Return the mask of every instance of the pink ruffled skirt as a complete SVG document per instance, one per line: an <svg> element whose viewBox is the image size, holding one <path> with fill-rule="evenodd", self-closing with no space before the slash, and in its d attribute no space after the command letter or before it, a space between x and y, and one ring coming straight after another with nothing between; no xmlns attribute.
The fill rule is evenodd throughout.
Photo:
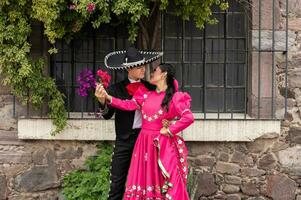
<svg viewBox="0 0 301 200"><path fill-rule="evenodd" d="M181 137L177 136L172 137L161 135L158 130L147 129L143 128L138 137L136 142L131 161L130 169L129 169L124 197L125 200L151 199L152 200L170 199L177 200L188 200L189 198L186 188L188 170L187 157L187 149L183 140Z"/></svg>

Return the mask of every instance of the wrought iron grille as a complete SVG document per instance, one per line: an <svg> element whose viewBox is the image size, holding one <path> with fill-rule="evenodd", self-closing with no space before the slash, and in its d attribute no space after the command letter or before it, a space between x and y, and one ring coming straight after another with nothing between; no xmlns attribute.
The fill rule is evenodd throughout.
<svg viewBox="0 0 301 200"><path fill-rule="evenodd" d="M52 57L51 68L51 75L54 77L61 92L65 94L66 98L66 106L70 117L70 112L93 112L97 110L98 106L97 102L95 101L94 94L91 94L86 97L80 97L76 92L78 85L76 81L77 77L82 70L88 68L95 74L98 69L101 69L109 72L113 79L112 82L120 81L125 77L126 73L123 71L115 71L107 70L104 65L104 58L106 54L117 49L125 49L128 45L127 38L126 27L118 27L106 26L99 29L98 31L91 28L86 28L82 35L81 35L76 39L72 40L70 44L60 41L56 43L59 53Z"/></svg>
<svg viewBox="0 0 301 200"><path fill-rule="evenodd" d="M286 6L283 12L282 40L284 45L276 47L276 32L280 30L276 26L276 0L271 0L271 19L268 30L263 24L264 16L264 6L270 2L257 0L251 2L247 0L229 0L229 10L221 11L217 8L213 8L213 14L219 20L219 24L211 25L206 24L203 30L197 29L192 21L183 21L173 16L169 12L162 14L161 23L161 47L164 52L163 62L172 63L177 69L177 76L181 89L190 93L192 97L192 110L202 118L223 119L225 115L227 119L276 119L276 112L277 108L276 101L277 83L275 79L276 75L276 54L281 54L285 59L284 64L284 91L282 91L284 104L284 117L287 113L287 103L288 35L288 0L286 0ZM50 68L51 76L55 78L59 89L65 94L66 98L65 102L69 117L86 117L85 113L96 112L99 105L94 101L92 96L85 98L79 97L75 91L77 87L76 77L83 68L90 68L94 73L99 68L104 69L103 58L110 51L124 49L129 45L127 41L127 29L123 27L112 27L108 26L95 30L87 28L79 39L74 39L68 44L59 40L56 45L60 52L50 59ZM44 106L41 112L33 112L29 104L25 107L20 107L14 97L13 112L15 116L24 115L28 117L37 116L43 116L48 113ZM113 82L123 79L127 74L120 72L112 73ZM268 46L262 42L267 32L272 36ZM42 54L48 51L42 41L40 47ZM266 54L270 54L270 60L266 61ZM41 42L43 34L40 30Z"/></svg>
<svg viewBox="0 0 301 200"><path fill-rule="evenodd" d="M249 27L247 13L243 5L235 1L230 1L229 9L225 11L221 11L217 8L213 9L214 17L220 22L214 25L210 25L206 24L204 30L198 30L193 21L184 21L168 13L163 16L162 43L164 54L164 62L172 63L177 69L177 77L182 89L190 93L192 97L192 108L194 112L207 113L245 113L247 105L247 84L248 62L248 33Z"/></svg>

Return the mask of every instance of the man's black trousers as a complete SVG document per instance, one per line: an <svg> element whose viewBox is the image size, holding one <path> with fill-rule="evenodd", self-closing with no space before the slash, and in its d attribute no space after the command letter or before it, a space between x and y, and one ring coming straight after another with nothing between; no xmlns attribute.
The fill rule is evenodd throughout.
<svg viewBox="0 0 301 200"><path fill-rule="evenodd" d="M111 200L122 200L125 190L125 185L127 177L134 146L137 138L140 131L140 129L134 129L127 139L116 139L115 144L115 145L112 157L111 170L111 175L110 179L111 183L110 186L110 190L108 199Z"/></svg>

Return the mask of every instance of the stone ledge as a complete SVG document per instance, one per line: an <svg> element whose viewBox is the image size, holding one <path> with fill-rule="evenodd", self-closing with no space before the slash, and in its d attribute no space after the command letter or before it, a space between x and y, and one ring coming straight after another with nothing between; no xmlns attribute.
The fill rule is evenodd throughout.
<svg viewBox="0 0 301 200"><path fill-rule="evenodd" d="M280 120L234 120L236 119L228 120L230 119L217 120L213 119L201 120L196 119L194 124L181 133L186 141L252 141L260 137L277 137L280 133ZM51 136L50 133L53 127L52 123L50 119L18 119L18 139L49 140L92 140L96 141L105 140L115 140L114 127L114 120L87 119L69 119L67 127L59 134L55 136Z"/></svg>
<svg viewBox="0 0 301 200"><path fill-rule="evenodd" d="M0 130L0 145L21 145L25 144L25 142L21 140L18 139L18 135L16 131L12 131Z"/></svg>

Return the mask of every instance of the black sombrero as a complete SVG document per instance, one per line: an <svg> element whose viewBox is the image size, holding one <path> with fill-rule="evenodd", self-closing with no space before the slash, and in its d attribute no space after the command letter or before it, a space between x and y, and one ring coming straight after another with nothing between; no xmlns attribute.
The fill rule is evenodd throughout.
<svg viewBox="0 0 301 200"><path fill-rule="evenodd" d="M160 58L163 54L162 52L143 51L139 51L135 48L134 47L130 47L126 50L122 51L118 51L112 52L106 55L104 61L106 67L110 69L127 69L131 68L136 67L150 63Z"/></svg>

